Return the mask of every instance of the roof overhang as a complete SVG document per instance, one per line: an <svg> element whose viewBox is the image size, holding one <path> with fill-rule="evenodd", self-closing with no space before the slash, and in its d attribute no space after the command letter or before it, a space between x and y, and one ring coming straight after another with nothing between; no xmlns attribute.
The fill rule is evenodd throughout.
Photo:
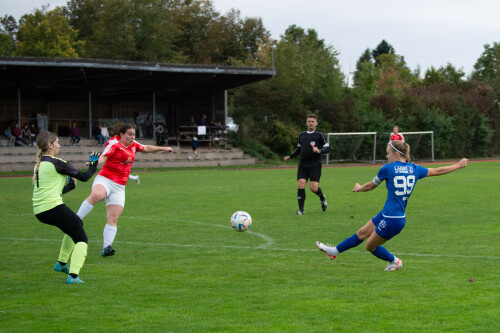
<svg viewBox="0 0 500 333"><path fill-rule="evenodd" d="M275 75L275 69L268 67L245 67L202 65L190 65L91 59L45 58L25 57L0 57L0 87L2 91L8 91L14 89L21 89L41 98L52 100L57 99L64 99L87 96L89 91L95 96L124 95L137 94L151 92L174 94L181 93L196 93L230 89L271 78Z"/></svg>

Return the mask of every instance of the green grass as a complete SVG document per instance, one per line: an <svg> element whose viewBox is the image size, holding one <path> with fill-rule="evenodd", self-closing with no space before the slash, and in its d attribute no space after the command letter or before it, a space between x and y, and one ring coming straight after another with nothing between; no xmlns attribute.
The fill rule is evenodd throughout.
<svg viewBox="0 0 500 333"><path fill-rule="evenodd" d="M351 193L354 183L370 181L378 171L376 167L323 168L321 186L329 202L328 212L322 213L318 199L308 189L304 216L297 216L295 169L238 170L196 170L141 173L141 184L130 183L127 187L127 200L114 245L117 255L109 258L100 257L105 210L102 202L84 219L89 241L89 252L81 274L84 285L64 285L66 275L52 271L62 239L60 230L37 222L32 212L30 178L0 178L2 196L0 222L0 332L7 332L385 332L492 332L500 330L500 247L499 162L480 162L451 174L419 181L409 203L406 228L385 246L404 261L404 268L395 272L383 272L386 264L365 251L363 245L342 254L332 261L315 249L315 240L336 244L352 234L382 208L386 194L384 185L369 193ZM237 210L246 210L252 215L253 225L250 232L236 233L229 225L230 215ZM90 192L91 183L79 183L75 190L65 195L65 203L75 211Z"/></svg>

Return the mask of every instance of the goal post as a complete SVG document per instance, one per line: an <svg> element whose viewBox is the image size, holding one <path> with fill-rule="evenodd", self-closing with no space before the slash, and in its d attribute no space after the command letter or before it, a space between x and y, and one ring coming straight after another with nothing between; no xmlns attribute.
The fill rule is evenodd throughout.
<svg viewBox="0 0 500 333"><path fill-rule="evenodd" d="M330 161L350 161L365 162L376 163L376 157L377 132L340 132L338 133L327 133L327 141L329 145L330 149L330 153L326 154L326 165L329 165ZM360 150L361 146L366 146L371 143L364 142L366 138L373 139L373 146L371 154L371 158L369 155L365 155L369 159L367 160L357 159L357 153L361 151L365 151L366 149ZM347 152L342 156L338 158L330 160L330 155L332 154L332 150L337 154L337 150L340 151L339 147L334 144L341 140L336 141L335 138L341 139L343 140L342 147L347 148ZM349 158L347 158L347 154L349 154Z"/></svg>
<svg viewBox="0 0 500 333"><path fill-rule="evenodd" d="M418 131L416 132L400 132L405 138L405 142L410 145L410 155L415 156L417 152L424 154L426 153L421 151L423 150L418 148L422 147L421 146L422 137L427 134L430 135L430 158L433 163L434 161L434 131ZM422 160L422 157L417 159Z"/></svg>

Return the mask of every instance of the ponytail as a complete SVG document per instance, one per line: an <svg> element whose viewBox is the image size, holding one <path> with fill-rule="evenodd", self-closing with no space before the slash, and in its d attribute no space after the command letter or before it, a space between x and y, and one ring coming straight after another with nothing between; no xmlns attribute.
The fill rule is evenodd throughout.
<svg viewBox="0 0 500 333"><path fill-rule="evenodd" d="M39 187L39 177L38 173L41 160L41 158L43 155L43 151L41 150L39 150L37 154L37 162L35 167L35 171L32 180L33 185L34 184L36 180L37 187Z"/></svg>
<svg viewBox="0 0 500 333"><path fill-rule="evenodd" d="M405 151L406 157L406 161L410 163L412 162L411 156L410 153L410 148L409 144L405 143L404 144L406 148L406 153Z"/></svg>
<svg viewBox="0 0 500 333"><path fill-rule="evenodd" d="M49 148L49 143L53 143L57 139L57 135L53 132L45 131L46 132L41 132L37 137L37 139L36 143L39 149L38 153L37 154L37 161L34 174L32 179L33 185L35 182L35 180L38 188L39 186L39 175L38 173L41 160L41 159L43 155Z"/></svg>

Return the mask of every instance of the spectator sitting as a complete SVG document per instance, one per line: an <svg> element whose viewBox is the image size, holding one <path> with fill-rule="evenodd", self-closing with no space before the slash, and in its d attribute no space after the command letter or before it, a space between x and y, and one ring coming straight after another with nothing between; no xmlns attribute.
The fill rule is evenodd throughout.
<svg viewBox="0 0 500 333"><path fill-rule="evenodd" d="M193 116L190 117L189 125L193 127L195 127L197 125L195 119L195 117Z"/></svg>
<svg viewBox="0 0 500 333"><path fill-rule="evenodd" d="M70 130L70 136L73 140L74 146L78 146L81 139L81 138L79 135L79 130L76 123L73 123L73 127Z"/></svg>
<svg viewBox="0 0 500 333"><path fill-rule="evenodd" d="M24 141L30 146L32 145L31 140L31 132L29 128L29 124L27 123L25 123L21 131L21 136Z"/></svg>
<svg viewBox="0 0 500 333"><path fill-rule="evenodd" d="M27 143L26 141L22 139L21 134L21 130L19 127L18 123L15 123L14 126L13 130L12 128L12 133L15 138L15 143L16 143L20 142L22 146L26 145Z"/></svg>
<svg viewBox="0 0 500 333"><path fill-rule="evenodd" d="M98 146L102 146L107 141L105 137L101 135L101 126L99 123L96 128L94 130L94 136L98 141Z"/></svg>
<svg viewBox="0 0 500 333"><path fill-rule="evenodd" d="M16 137L12 134L10 125L8 126L4 133L5 137L8 138L9 142L8 143L8 147L13 147L15 143Z"/></svg>
<svg viewBox="0 0 500 333"><path fill-rule="evenodd" d="M101 132L100 132L102 136L103 136L105 140L104 141L106 142L108 140L110 136L108 130L106 126L106 123L103 123L101 127Z"/></svg>
<svg viewBox="0 0 500 333"><path fill-rule="evenodd" d="M208 126L208 123L206 117L207 117L206 114L203 114L198 123L199 126Z"/></svg>
<svg viewBox="0 0 500 333"><path fill-rule="evenodd" d="M33 121L30 126L31 138L31 143L34 147L36 144L36 140L39 133L38 125L37 127Z"/></svg>

